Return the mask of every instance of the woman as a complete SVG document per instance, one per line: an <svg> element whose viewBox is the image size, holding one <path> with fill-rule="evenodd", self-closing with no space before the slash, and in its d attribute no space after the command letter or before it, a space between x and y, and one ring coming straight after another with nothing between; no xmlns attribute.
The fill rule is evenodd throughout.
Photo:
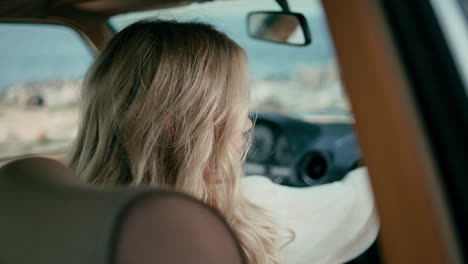
<svg viewBox="0 0 468 264"><path fill-rule="evenodd" d="M116 35L89 70L82 91L82 119L77 139L69 157L69 165L90 183L115 185L119 184L138 185L168 186L189 194L220 211L227 220L238 237L249 263L299 263L327 257L332 261L341 261L356 255L372 242L376 231L359 243L361 248L349 244L357 241L349 238L339 245L352 253L335 252L335 247L328 250L321 248L324 244L317 244L318 248L310 249L294 242L302 240L302 221L312 221L313 215L304 215L300 221L295 223L285 216L287 206L277 207L275 199L282 199L283 192L291 199L297 194L285 187L278 186L261 178L241 179L248 132L252 125L248 117L249 94L245 51L227 36L204 24L155 21L142 21L128 27ZM368 215L356 225L351 224L348 229L354 232L363 232L363 222L371 219ZM291 228L300 240L291 240ZM312 240L324 237L314 237L317 233L308 233ZM373 210L373 206L365 205L366 213ZM278 198L268 199L270 193L274 193ZM328 189L332 194L337 188L332 187ZM299 257L288 254L300 252ZM309 210L307 205L299 210Z"/></svg>

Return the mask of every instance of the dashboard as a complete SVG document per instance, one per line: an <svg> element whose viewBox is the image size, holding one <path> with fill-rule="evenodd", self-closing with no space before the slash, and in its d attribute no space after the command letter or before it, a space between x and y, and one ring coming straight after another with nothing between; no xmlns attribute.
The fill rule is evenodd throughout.
<svg viewBox="0 0 468 264"><path fill-rule="evenodd" d="M264 175L279 184L296 187L315 186L341 180L348 172L362 165L361 153L354 133L352 124L340 122L332 123L309 123L299 116L297 118L270 113L258 113L254 116L255 126L252 135L252 144L247 154L246 175ZM346 264L356 264L381 263L377 240L360 255Z"/></svg>
<svg viewBox="0 0 468 264"><path fill-rule="evenodd" d="M301 187L318 185L340 180L351 170L360 165L361 153L358 147L352 125L347 123L311 123L299 118L269 113L258 113L255 117L255 128L252 135L252 143L247 156L246 169L246 175L262 175L269 178L274 182L288 186Z"/></svg>

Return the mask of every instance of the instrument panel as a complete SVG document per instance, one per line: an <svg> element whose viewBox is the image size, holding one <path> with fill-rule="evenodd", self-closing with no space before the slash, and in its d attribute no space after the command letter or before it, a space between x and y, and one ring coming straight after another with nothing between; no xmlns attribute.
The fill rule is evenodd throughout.
<svg viewBox="0 0 468 264"><path fill-rule="evenodd" d="M245 169L247 175L262 175L268 177L273 181L280 184L298 187L313 186L340 180L345 176L347 172L360 165L361 156L351 124L345 123L311 123L300 118L296 118L269 113L257 113L255 120L255 127L252 133L252 143L247 156L247 161Z"/></svg>

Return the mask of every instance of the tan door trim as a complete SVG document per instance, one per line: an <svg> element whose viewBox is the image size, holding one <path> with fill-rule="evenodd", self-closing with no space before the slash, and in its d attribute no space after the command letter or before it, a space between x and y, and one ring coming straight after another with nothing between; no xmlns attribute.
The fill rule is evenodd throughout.
<svg viewBox="0 0 468 264"><path fill-rule="evenodd" d="M84 33L81 29L77 27L73 24L68 23L65 21L58 19L53 19L49 18L45 19L39 18L0 18L0 23L4 23L25 24L43 24L58 25L67 27L74 31L82 38L85 43L94 54L97 54L99 51L94 42L90 39L88 35Z"/></svg>
<svg viewBox="0 0 468 264"><path fill-rule="evenodd" d="M383 15L377 2L372 0L324 0L323 4L336 49L346 91L350 98L352 108L356 121L356 129L366 164L368 165L381 221L381 228L379 242L384 263L427 263L461 263L453 230L443 194L438 181L438 173L435 168L423 130L401 66L383 19Z"/></svg>

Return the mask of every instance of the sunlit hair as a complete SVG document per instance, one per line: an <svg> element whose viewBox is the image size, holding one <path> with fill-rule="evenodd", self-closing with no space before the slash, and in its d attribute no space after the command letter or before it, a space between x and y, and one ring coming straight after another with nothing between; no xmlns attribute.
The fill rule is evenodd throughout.
<svg viewBox="0 0 468 264"><path fill-rule="evenodd" d="M116 35L96 60L87 74L82 92L82 116L77 138L70 154L68 163L78 174L89 182L97 184L119 184L169 186L194 196L217 209L223 214L238 236L249 263L279 263L277 226L265 210L247 200L239 190L239 183L242 173L242 162L231 143L233 137L240 134L248 112L249 92L246 77L246 54L239 46L225 35L205 24L155 21L142 21L128 27Z"/></svg>

